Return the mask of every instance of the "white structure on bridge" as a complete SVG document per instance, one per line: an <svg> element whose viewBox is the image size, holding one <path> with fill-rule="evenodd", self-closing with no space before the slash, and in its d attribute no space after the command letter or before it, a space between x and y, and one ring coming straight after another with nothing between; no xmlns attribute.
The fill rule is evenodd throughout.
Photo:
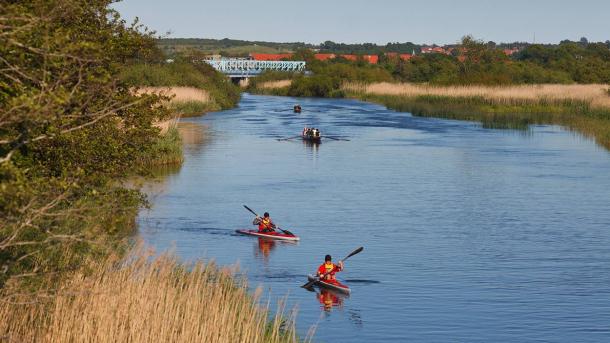
<svg viewBox="0 0 610 343"><path fill-rule="evenodd" d="M267 70L291 72L301 72L305 71L306 61L264 61L241 59L213 59L204 61L209 64L214 68L232 78L248 78L258 75Z"/></svg>

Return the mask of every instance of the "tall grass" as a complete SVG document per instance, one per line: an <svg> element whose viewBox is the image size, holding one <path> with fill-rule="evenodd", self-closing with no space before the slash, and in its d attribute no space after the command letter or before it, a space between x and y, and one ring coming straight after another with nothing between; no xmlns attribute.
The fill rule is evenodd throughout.
<svg viewBox="0 0 610 343"><path fill-rule="evenodd" d="M166 132L161 134L155 142L150 148L149 153L145 159L140 161L140 164L146 166L155 166L173 164L181 164L183 161L183 156L182 141L175 122L173 123L169 122Z"/></svg>
<svg viewBox="0 0 610 343"><path fill-rule="evenodd" d="M610 94L608 85L532 85L495 87L477 86L451 86L445 87L424 85L379 83L367 85L352 83L342 86L348 96L383 104L392 109L410 112L417 116L439 117L452 119L480 121L484 127L491 128L526 129L532 124L553 124L560 125L594 139L599 144L610 150Z"/></svg>
<svg viewBox="0 0 610 343"><path fill-rule="evenodd" d="M144 64L128 65L121 71L120 78L128 84L135 87L168 88L176 89L181 91L176 92L177 101L201 101L209 104L209 108L218 109L227 109L232 108L236 105L240 98L240 91L238 87L234 85L222 74L217 71L207 64L193 64L182 61L178 61L174 63L155 65L157 64ZM180 96L184 89L190 93L187 99L181 99ZM200 90L199 94L206 94L203 99L197 94L193 96L194 90Z"/></svg>
<svg viewBox="0 0 610 343"><path fill-rule="evenodd" d="M257 289L252 297L248 294L245 280L234 276L229 269L219 269L212 263L198 263L188 266L182 265L172 255L164 255L154 258L142 253L137 253L126 263L115 258L89 263L89 268L80 270L62 285L53 296L40 296L36 297L18 296L0 298L0 341L15 342L225 342L297 342L293 317L283 318L281 309L274 319L269 320L269 307L258 305L261 289Z"/></svg>
<svg viewBox="0 0 610 343"><path fill-rule="evenodd" d="M171 112L181 117L188 117L200 115L207 112L220 110L221 109L220 105L213 100L209 93L205 90L193 87L185 87L176 86L172 87L141 87L136 91L140 94L148 94L152 93L171 98L168 102L164 104Z"/></svg>
<svg viewBox="0 0 610 343"><path fill-rule="evenodd" d="M257 84L257 87L264 89L281 88L289 87L291 85L292 81L293 80L287 79L283 80L281 80L262 82Z"/></svg>

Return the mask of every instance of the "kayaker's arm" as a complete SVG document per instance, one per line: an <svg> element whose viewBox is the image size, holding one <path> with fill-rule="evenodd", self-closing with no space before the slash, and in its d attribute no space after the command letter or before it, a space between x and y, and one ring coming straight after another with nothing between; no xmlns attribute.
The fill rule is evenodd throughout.
<svg viewBox="0 0 610 343"><path fill-rule="evenodd" d="M253 225L259 225L261 222L261 218L258 216L257 215L253 221Z"/></svg>

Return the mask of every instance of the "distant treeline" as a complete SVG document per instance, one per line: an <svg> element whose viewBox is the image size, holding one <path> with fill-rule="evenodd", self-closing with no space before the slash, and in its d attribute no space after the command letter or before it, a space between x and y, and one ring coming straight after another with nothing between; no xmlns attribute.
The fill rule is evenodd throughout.
<svg viewBox="0 0 610 343"><path fill-rule="evenodd" d="M238 48L255 48L260 51L290 52L305 48L308 49L315 49L322 53L353 54L382 54L387 52L410 53L414 53L419 54L423 46L438 46L435 44L418 44L411 42L390 42L384 45L372 43L347 44L328 41L318 44L311 44L300 42L289 42L281 43L277 42L253 41L226 39L176 38L164 38L157 41L162 50L170 54L188 49L192 49L212 53L226 52L228 53L233 52ZM534 44L526 42L518 42L498 43L491 41L484 44L488 46L500 49L524 48L534 45L540 45L550 48L565 44L572 43L583 45L589 44L588 39L584 37L577 41L564 40L557 44ZM606 40L603 44L610 48L610 40ZM460 44L446 45L446 47L456 47ZM240 52L245 55L245 50Z"/></svg>
<svg viewBox="0 0 610 343"><path fill-rule="evenodd" d="M274 80L292 78L293 82L289 89L283 91L292 96L342 96L341 84L348 82L362 82L366 83L394 81L440 85L491 85L542 84L546 83L565 84L577 83L581 84L600 83L610 84L610 48L604 43L573 42L565 41L555 46L531 45L509 57L501 49L468 36L454 49L452 54L432 53L416 55L407 60L396 57L381 56L378 64L370 64L364 60L352 61L341 58L324 61L315 60L312 50L301 49L294 54L293 59L307 61L307 67L313 76L291 75L284 73L269 73L258 78L253 84Z"/></svg>

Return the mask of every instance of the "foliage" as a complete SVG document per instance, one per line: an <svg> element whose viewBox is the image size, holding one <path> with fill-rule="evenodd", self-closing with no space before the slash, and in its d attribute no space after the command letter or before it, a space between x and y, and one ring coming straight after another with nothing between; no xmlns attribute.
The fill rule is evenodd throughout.
<svg viewBox="0 0 610 343"><path fill-rule="evenodd" d="M210 93L213 100L217 105L219 109L227 109L235 107L240 97L240 91L238 87L233 84L222 74L218 72L209 65L204 63L195 64L187 62L183 59L179 59L173 63L141 64L129 65L123 68L121 72L121 79L128 84L136 87L141 86L188 86L203 89Z"/></svg>
<svg viewBox="0 0 610 343"><path fill-rule="evenodd" d="M388 71L382 68L370 65L365 61L358 61L354 62L339 58L329 61L320 61L313 59L312 55L308 55L304 52L301 53L308 59L308 67L313 75L305 75L297 73L267 72L254 79L250 86L250 91L261 93L270 93L278 95L300 96L313 97L339 97L344 96L340 86L345 82L356 81L367 83L374 82L392 81L392 77ZM262 83L277 80L283 80L285 79L292 79L292 83L287 90L281 90L280 93L268 90L266 91L256 87Z"/></svg>
<svg viewBox="0 0 610 343"><path fill-rule="evenodd" d="M182 144L179 132L176 126L174 125L169 128L167 132L160 137L151 147L151 151L140 163L146 166L159 166L171 164L179 164L183 161Z"/></svg>
<svg viewBox="0 0 610 343"><path fill-rule="evenodd" d="M166 118L169 114L165 109L156 105L160 99L153 95L134 96L127 85L116 78L120 66L140 61L154 62L159 60L152 35L137 24L127 26L115 11L108 8L111 0L93 0L85 2L73 0L35 0L26 2L2 3L0 18L0 127L0 286L43 274L60 276L62 272L76 269L82 261L82 254L104 254L131 232L136 209L144 201L138 192L125 189L118 184L117 179L134 172L134 161L146 158L157 140L159 130L152 125L154 121Z"/></svg>
<svg viewBox="0 0 610 343"><path fill-rule="evenodd" d="M604 43L582 43L564 42L557 46L530 45L512 58L507 57L493 42L485 43L466 36L456 51L456 55L432 54L426 54L415 57L408 61L388 61L386 67L391 71L397 80L407 82L428 82L434 84L460 84L469 85L473 84L494 85L550 83L610 83L610 51Z"/></svg>

